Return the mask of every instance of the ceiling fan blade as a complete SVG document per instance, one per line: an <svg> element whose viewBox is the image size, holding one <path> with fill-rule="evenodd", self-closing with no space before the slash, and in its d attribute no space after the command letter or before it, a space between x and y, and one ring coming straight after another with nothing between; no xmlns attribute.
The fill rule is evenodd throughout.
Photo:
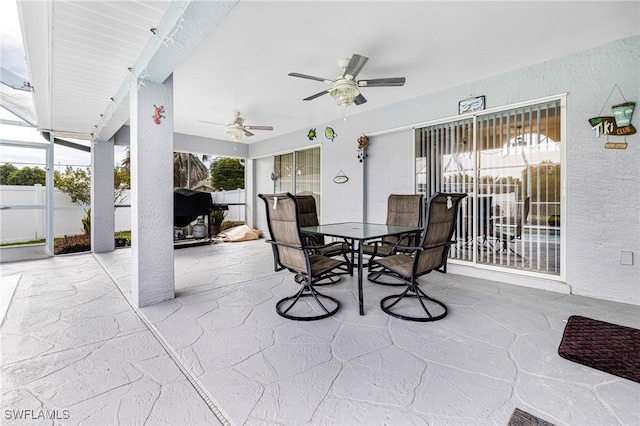
<svg viewBox="0 0 640 426"><path fill-rule="evenodd" d="M245 126L245 129L252 130L273 130L273 127L271 126L259 126L247 125L249 126Z"/></svg>
<svg viewBox="0 0 640 426"><path fill-rule="evenodd" d="M250 132L245 128L243 128L244 135L249 137L250 136L254 136L254 134Z"/></svg>
<svg viewBox="0 0 640 426"><path fill-rule="evenodd" d="M325 90L323 91L318 93L310 96L304 99L303 100L307 101L312 100L323 95L327 93L329 93L330 90Z"/></svg>
<svg viewBox="0 0 640 426"><path fill-rule="evenodd" d="M227 124L213 122L198 120L198 122L217 125L223 126L227 126Z"/></svg>
<svg viewBox="0 0 640 426"><path fill-rule="evenodd" d="M354 99L354 103L357 105L360 105L367 102L366 98L361 94L360 94Z"/></svg>
<svg viewBox="0 0 640 426"><path fill-rule="evenodd" d="M368 60L368 58L357 54L354 54L351 59L342 77L351 76L353 80L359 73L362 69Z"/></svg>
<svg viewBox="0 0 640 426"><path fill-rule="evenodd" d="M397 86L404 86L406 79L405 77L396 77L394 78L384 78L365 80L359 80L356 84L360 87L374 87Z"/></svg>
<svg viewBox="0 0 640 426"><path fill-rule="evenodd" d="M332 81L332 79L327 79L319 77L312 76L293 72L288 74L290 76L308 79L320 81L324 82L327 81Z"/></svg>
<svg viewBox="0 0 640 426"><path fill-rule="evenodd" d="M236 125L242 126L245 120L245 118L241 117L238 115L232 124L233 125L238 124Z"/></svg>

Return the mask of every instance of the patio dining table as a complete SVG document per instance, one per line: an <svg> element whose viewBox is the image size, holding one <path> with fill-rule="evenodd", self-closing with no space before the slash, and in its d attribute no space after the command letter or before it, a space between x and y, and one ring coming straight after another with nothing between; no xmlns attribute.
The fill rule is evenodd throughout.
<svg viewBox="0 0 640 426"><path fill-rule="evenodd" d="M358 272L358 287L359 309L360 315L364 315L363 288L363 245L365 241L373 240L388 236L398 236L422 231L420 227L390 225L373 223L359 222L343 222L323 225L302 227L300 229L302 233L321 235L346 239L351 241L351 262L353 266L355 247L355 242L358 241L358 258L357 262Z"/></svg>

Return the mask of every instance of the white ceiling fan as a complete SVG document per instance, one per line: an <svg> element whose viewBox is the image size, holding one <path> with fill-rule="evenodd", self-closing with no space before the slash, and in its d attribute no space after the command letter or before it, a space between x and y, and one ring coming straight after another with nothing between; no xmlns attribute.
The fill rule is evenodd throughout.
<svg viewBox="0 0 640 426"><path fill-rule="evenodd" d="M249 137L255 135L250 130L273 130L272 126L244 125L245 120L246 119L240 116L240 112L234 111L233 114L234 118L233 122L228 124L205 121L198 121L203 123L212 124L222 126L224 126L224 130L230 137L234 141L239 141L243 135Z"/></svg>
<svg viewBox="0 0 640 426"><path fill-rule="evenodd" d="M361 105L367 101L360 91L360 88L369 87L403 86L406 80L405 77L382 78L363 80L356 80L356 78L368 60L368 58L354 53L351 58L343 58L338 61L338 65L344 70L342 75L332 79L317 77L293 72L288 74L290 76L320 81L330 85L332 87L310 96L304 99L306 101L312 100L327 93L331 95L339 106L345 107L352 104Z"/></svg>

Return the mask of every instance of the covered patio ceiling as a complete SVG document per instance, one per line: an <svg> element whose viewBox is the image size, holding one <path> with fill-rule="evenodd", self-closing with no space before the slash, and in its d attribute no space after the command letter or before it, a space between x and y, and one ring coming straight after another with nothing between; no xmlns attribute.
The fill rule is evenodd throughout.
<svg viewBox="0 0 640 426"><path fill-rule="evenodd" d="M287 76L291 71L331 79L343 73L336 62L355 53L370 58L358 79L406 76L404 87L363 88L367 103L346 107L347 116L374 109L562 56L637 34L638 2L621 1L585 2L568 1L550 2L422 1L402 2L380 1L257 1L216 2L226 12L194 22L179 12L193 2L144 1L90 1L56 0L37 2L19 0L18 5L39 128L87 138L99 127L101 140L109 137L128 120L128 97L121 94L132 71L142 77L147 70L135 67L149 55L148 47L157 37L150 28L167 27L165 43L159 47L184 56L173 68L175 132L228 140L221 127L200 122L230 123L233 111L240 111L250 125L273 125L274 131L256 131L253 137L241 139L247 143L259 142L321 123L342 119L342 110L329 95L305 102L304 98L328 88L323 82ZM180 33L207 20L212 28L194 47L180 45ZM114 112L112 97L119 104ZM480 86L473 95L483 94Z"/></svg>

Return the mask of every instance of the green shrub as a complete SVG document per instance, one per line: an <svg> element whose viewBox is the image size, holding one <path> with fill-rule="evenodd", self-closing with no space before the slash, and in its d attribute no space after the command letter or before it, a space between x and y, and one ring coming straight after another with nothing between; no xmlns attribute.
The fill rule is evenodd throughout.
<svg viewBox="0 0 640 426"><path fill-rule="evenodd" d="M64 254L82 252L91 250L91 236L87 234L83 234L81 235L65 236L62 240L58 241L54 245L54 254Z"/></svg>
<svg viewBox="0 0 640 426"><path fill-rule="evenodd" d="M229 211L225 210L215 210L210 213L209 223L212 225L217 225L221 226Z"/></svg>
<svg viewBox="0 0 640 426"><path fill-rule="evenodd" d="M91 236L87 234L67 236L60 239L56 238L54 245L54 255L83 252L91 250ZM127 247L131 246L131 231L120 231L115 233L114 238L115 247Z"/></svg>
<svg viewBox="0 0 640 426"><path fill-rule="evenodd" d="M86 210L86 216L82 219L82 223L83 233L86 234L90 234L91 232L91 209Z"/></svg>
<svg viewBox="0 0 640 426"><path fill-rule="evenodd" d="M114 238L115 247L127 247L131 246L131 232L129 231L120 231L115 233Z"/></svg>

